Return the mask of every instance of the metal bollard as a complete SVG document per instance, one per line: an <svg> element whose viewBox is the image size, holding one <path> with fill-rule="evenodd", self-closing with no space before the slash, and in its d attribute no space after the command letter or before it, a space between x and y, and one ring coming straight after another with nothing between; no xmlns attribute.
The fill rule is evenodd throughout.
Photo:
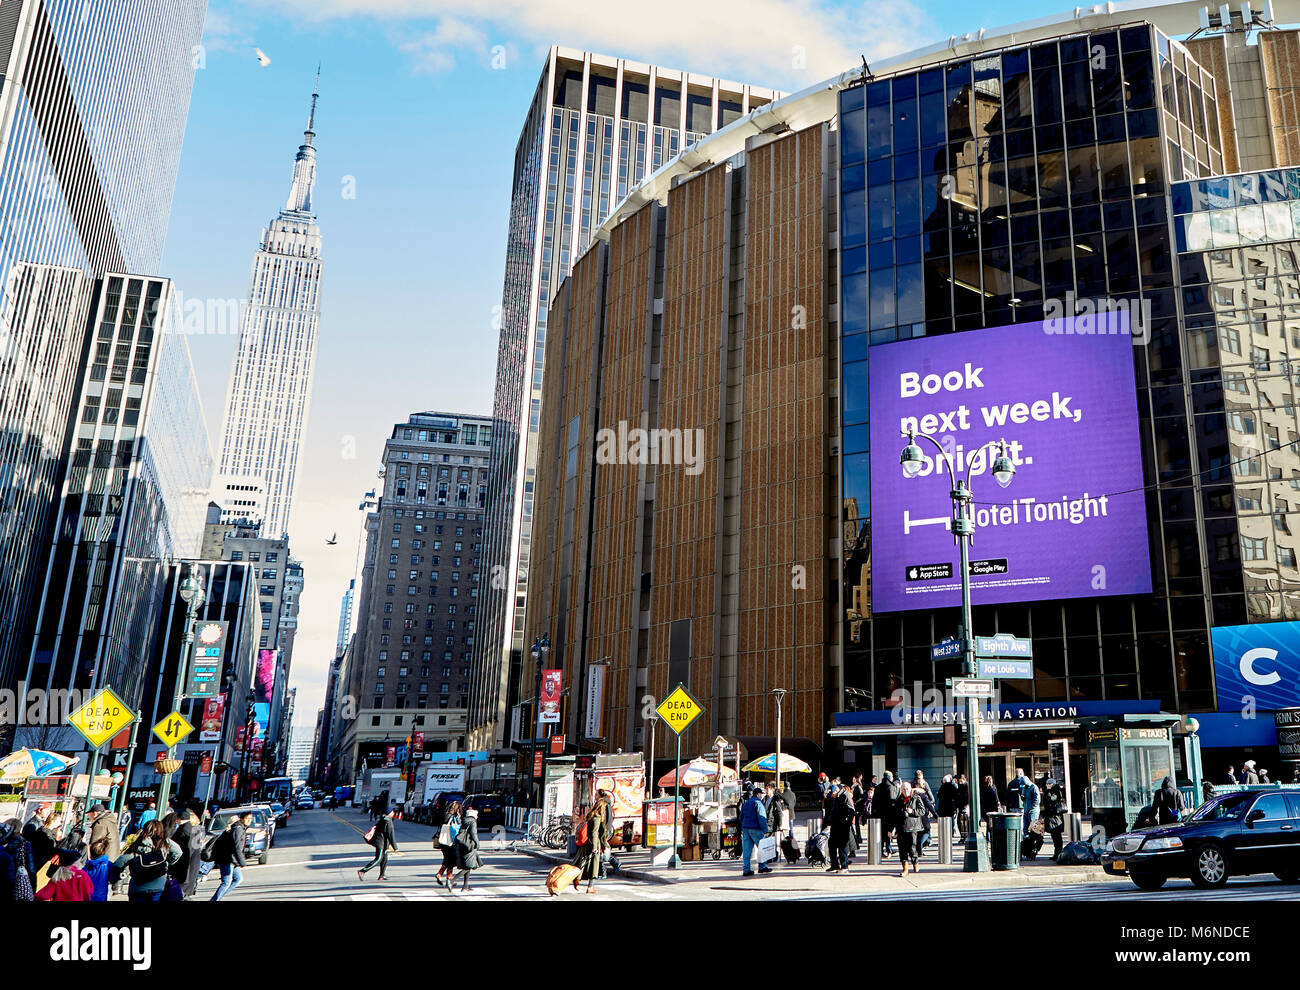
<svg viewBox="0 0 1300 990"><path fill-rule="evenodd" d="M867 865L880 865L882 861L882 821L878 818L868 818L866 822L865 837L867 861Z"/></svg>
<svg viewBox="0 0 1300 990"><path fill-rule="evenodd" d="M940 817L937 822L938 834L938 864L943 865L948 865L952 863L952 841L953 819L949 817Z"/></svg>
<svg viewBox="0 0 1300 990"><path fill-rule="evenodd" d="M1067 843L1083 840L1083 831L1082 814L1078 813L1069 813L1064 816L1064 841Z"/></svg>

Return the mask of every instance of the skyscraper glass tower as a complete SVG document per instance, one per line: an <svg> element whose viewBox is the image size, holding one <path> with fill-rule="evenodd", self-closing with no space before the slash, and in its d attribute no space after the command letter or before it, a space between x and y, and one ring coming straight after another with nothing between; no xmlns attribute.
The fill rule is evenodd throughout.
<svg viewBox="0 0 1300 990"><path fill-rule="evenodd" d="M34 597L43 575L70 409L80 383L79 372L96 278L108 272L153 272L160 265L206 8L206 0L132 0L89 7L78 0L6 0L0 7L0 314L0 548L0 686L9 684L30 650Z"/></svg>
<svg viewBox="0 0 1300 990"><path fill-rule="evenodd" d="M317 85L304 138L295 158L290 194L284 208L265 229L252 266L247 304L242 315L240 338L227 401L219 460L218 490L238 479L255 479L264 495L261 535L274 538L286 534L290 527L297 470L304 440L315 364L320 310L321 238L313 207L316 164L314 121L318 96Z"/></svg>

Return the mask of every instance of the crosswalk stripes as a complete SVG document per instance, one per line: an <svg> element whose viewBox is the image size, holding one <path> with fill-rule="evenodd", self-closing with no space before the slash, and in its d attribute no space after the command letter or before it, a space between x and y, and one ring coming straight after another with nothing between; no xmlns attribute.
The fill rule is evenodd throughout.
<svg viewBox="0 0 1300 990"><path fill-rule="evenodd" d="M431 901L448 898L465 899L494 899L547 898L551 896L544 885L507 884L473 884L468 891L462 892L458 888L454 895L438 888L410 890L393 889L381 891L347 894L321 899L348 901ZM673 896L673 892L666 887L623 881L608 881L598 884L597 889L652 900L666 899ZM575 896L566 892L566 896Z"/></svg>

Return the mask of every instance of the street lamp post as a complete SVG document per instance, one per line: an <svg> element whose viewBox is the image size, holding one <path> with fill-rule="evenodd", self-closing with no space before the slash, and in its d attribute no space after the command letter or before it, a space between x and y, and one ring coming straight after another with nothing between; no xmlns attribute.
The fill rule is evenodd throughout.
<svg viewBox="0 0 1300 990"><path fill-rule="evenodd" d="M537 738L542 726L541 696L542 673L545 657L550 649L549 636L545 635L534 640L531 649L531 654L536 662L535 709L531 734L532 742L530 753L529 778L531 783L536 764ZM530 813L536 806L537 798L545 784L544 767L540 783L530 786L529 793L530 797L529 806Z"/></svg>
<svg viewBox="0 0 1300 990"><path fill-rule="evenodd" d="M938 440L927 434L907 431L908 442L899 457L905 478L916 478L925 466L925 458L915 441L918 436L934 445L946 468L951 482L952 532L960 550L962 605L962 622L960 632L964 673L973 677L979 672L975 656L969 566L969 549L974 533L974 522L971 511L972 494L969 484L973 463L983 462L983 451L996 445L999 455L993 460L992 473L1001 487L1007 487L1014 478L1015 467L1006 453L1006 440L988 442L966 458L967 469L965 478L958 478L951 457ZM965 700L965 721L967 737L967 757L970 799L971 829L965 841L964 872L986 872L990 869L987 845L979 828L981 819L978 753L978 712L976 699L968 696Z"/></svg>
<svg viewBox="0 0 1300 990"><path fill-rule="evenodd" d="M653 713L646 719L649 726L649 740L648 769L646 785L646 793L648 798L652 798L654 793L653 789L654 785L655 737L656 729L661 717L657 713Z"/></svg>
<svg viewBox="0 0 1300 990"><path fill-rule="evenodd" d="M782 715L782 702L787 692L784 688L775 688L771 692L776 702L775 768L776 772L776 790L779 797L781 790L781 773L780 769L781 749Z"/></svg>
<svg viewBox="0 0 1300 990"><path fill-rule="evenodd" d="M182 703L188 674L188 663L194 637L195 617L207 598L201 581L191 569L190 574L180 583L179 594L187 606L185 629L180 656L178 662L172 707L172 711L177 711ZM163 773L161 777L158 801L158 810L160 818L168 813L168 803L172 773ZM167 760L174 759L175 745L167 747L166 756Z"/></svg>

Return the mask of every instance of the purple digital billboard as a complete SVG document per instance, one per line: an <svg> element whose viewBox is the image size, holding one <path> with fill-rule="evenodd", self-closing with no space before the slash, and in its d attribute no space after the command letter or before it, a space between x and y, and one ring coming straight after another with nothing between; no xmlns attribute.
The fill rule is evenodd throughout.
<svg viewBox="0 0 1300 990"><path fill-rule="evenodd" d="M926 461L917 477L905 478L899 460L908 427L935 437L953 460L961 478L970 467L975 534L971 550L972 598L975 605L1151 592L1151 578L1134 374L1133 339L1126 333L1078 333L1073 320L1054 320L927 337L869 348L871 590L873 612L947 607L960 605L959 549L951 536L951 481L933 445L917 440ZM984 443L1004 439L1017 472L1005 489L989 473L997 448L976 454Z"/></svg>

